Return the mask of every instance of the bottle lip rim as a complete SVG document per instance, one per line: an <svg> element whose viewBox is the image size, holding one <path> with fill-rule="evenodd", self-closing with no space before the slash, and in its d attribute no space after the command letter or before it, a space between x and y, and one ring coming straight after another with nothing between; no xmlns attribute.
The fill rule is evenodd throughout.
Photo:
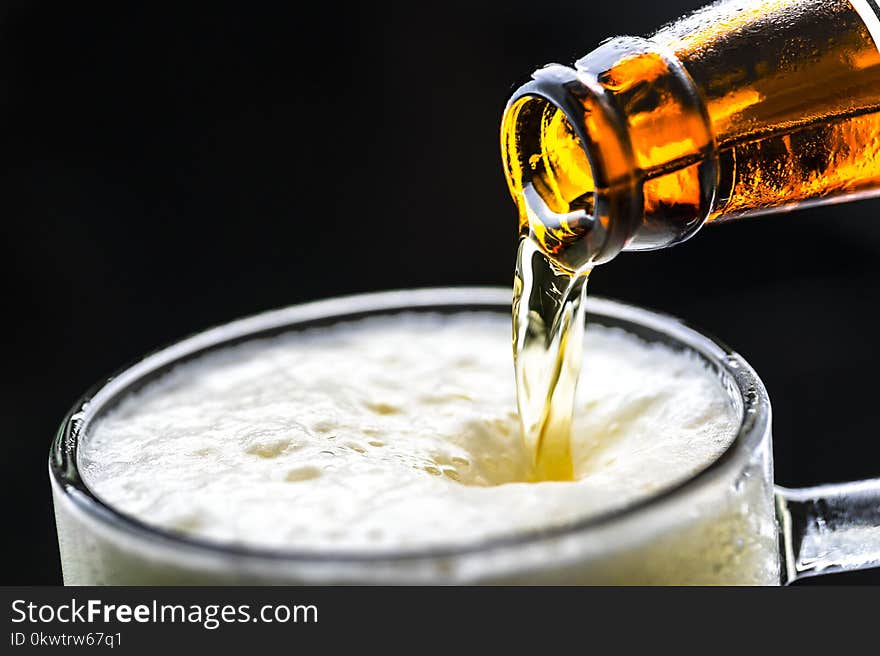
<svg viewBox="0 0 880 656"><path fill-rule="evenodd" d="M105 527L137 540L191 554L307 564L368 565L372 563L463 558L506 550L532 547L641 519L711 485L715 481L742 470L769 434L771 409L765 386L750 365L739 355L716 338L708 336L680 319L609 299L589 297L587 316L600 316L641 337L651 334L655 341L664 341L695 352L739 393L742 414L737 434L722 454L698 472L650 497L608 512L559 525L455 545L383 550L335 550L281 549L232 544L184 535L154 526L120 511L94 493L79 474L78 444L93 419L122 396L153 380L171 367L216 349L257 338L376 315L416 311L503 311L509 307L511 290L505 288L464 286L393 291L343 296L284 308L246 317L193 335L150 354L92 387L69 411L52 442L49 455L49 475L54 488L78 510Z"/></svg>

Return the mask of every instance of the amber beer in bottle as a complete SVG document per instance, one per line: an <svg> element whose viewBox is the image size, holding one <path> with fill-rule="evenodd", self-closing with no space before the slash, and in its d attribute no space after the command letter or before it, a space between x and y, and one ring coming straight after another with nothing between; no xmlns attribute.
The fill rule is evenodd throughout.
<svg viewBox="0 0 880 656"><path fill-rule="evenodd" d="M876 0L724 0L673 22L647 38L621 37L608 40L571 66L551 65L539 70L510 98L502 123L502 153L507 179L520 213L520 227L559 265L573 272L611 259L620 251L664 248L690 238L704 223L822 203L843 201L880 193L880 25Z"/></svg>

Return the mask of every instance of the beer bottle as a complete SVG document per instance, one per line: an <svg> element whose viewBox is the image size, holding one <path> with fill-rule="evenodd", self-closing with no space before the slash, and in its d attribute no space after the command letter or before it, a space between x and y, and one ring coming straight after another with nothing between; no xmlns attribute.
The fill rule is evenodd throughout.
<svg viewBox="0 0 880 656"><path fill-rule="evenodd" d="M648 250L668 247L690 238L704 223L880 194L880 25L876 0L723 0L669 24L647 38L623 37L611 38L571 66L551 65L539 70L510 99L502 121L502 153L507 180L519 210L521 232L529 234L556 263L573 272L609 260L622 250Z"/></svg>

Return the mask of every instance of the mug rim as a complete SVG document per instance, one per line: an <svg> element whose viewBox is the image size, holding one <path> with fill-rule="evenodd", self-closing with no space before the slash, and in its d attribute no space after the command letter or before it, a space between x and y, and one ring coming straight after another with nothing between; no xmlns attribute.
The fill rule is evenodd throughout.
<svg viewBox="0 0 880 656"><path fill-rule="evenodd" d="M63 420L51 444L48 463L51 482L59 488L64 498L95 521L139 539L145 539L196 554L298 563L354 565L382 562L446 559L510 548L526 547L625 523L634 517L672 504L689 494L695 494L732 470L743 468L769 431L771 416L770 401L762 381L745 359L722 342L680 319L615 300L590 296L587 300L587 317L597 314L658 333L711 362L732 381L741 398L741 416L736 435L721 455L692 475L643 499L605 512L557 525L493 537L461 544L370 551L289 549L226 543L175 532L149 524L118 509L92 491L79 473L78 444L94 418L136 385L146 383L175 365L222 347L302 329L316 323L331 324L377 315L435 309L454 313L480 310L497 312L500 306L510 306L512 290L503 287L461 286L389 291L349 295L304 303L252 315L204 330L154 350L91 387L74 405Z"/></svg>

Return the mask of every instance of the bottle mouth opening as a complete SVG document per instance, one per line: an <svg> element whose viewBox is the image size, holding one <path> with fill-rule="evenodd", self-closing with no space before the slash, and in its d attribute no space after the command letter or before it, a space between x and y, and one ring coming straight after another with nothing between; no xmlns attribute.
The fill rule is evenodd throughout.
<svg viewBox="0 0 880 656"><path fill-rule="evenodd" d="M518 208L520 232L534 239L546 254L562 267L574 271L583 270L612 258L621 250L640 219L641 194L623 119L600 85L592 85L573 69L556 65L538 71L533 79L514 93L506 108L502 124L502 154L508 186Z"/></svg>
<svg viewBox="0 0 880 656"><path fill-rule="evenodd" d="M595 184L592 166L582 141L563 111L551 102L541 97L527 97L519 101L522 105L518 112L518 124L520 129L523 164L528 167L528 176L531 186L553 213L563 215L583 212L591 218L595 204Z"/></svg>
<svg viewBox="0 0 880 656"><path fill-rule="evenodd" d="M576 270L591 257L582 250L595 228L596 189L592 163L582 140L574 126L560 107L542 96L528 95L512 102L505 116L504 134L505 150L505 171L510 189L519 210L520 232L531 236L545 252L567 268Z"/></svg>

